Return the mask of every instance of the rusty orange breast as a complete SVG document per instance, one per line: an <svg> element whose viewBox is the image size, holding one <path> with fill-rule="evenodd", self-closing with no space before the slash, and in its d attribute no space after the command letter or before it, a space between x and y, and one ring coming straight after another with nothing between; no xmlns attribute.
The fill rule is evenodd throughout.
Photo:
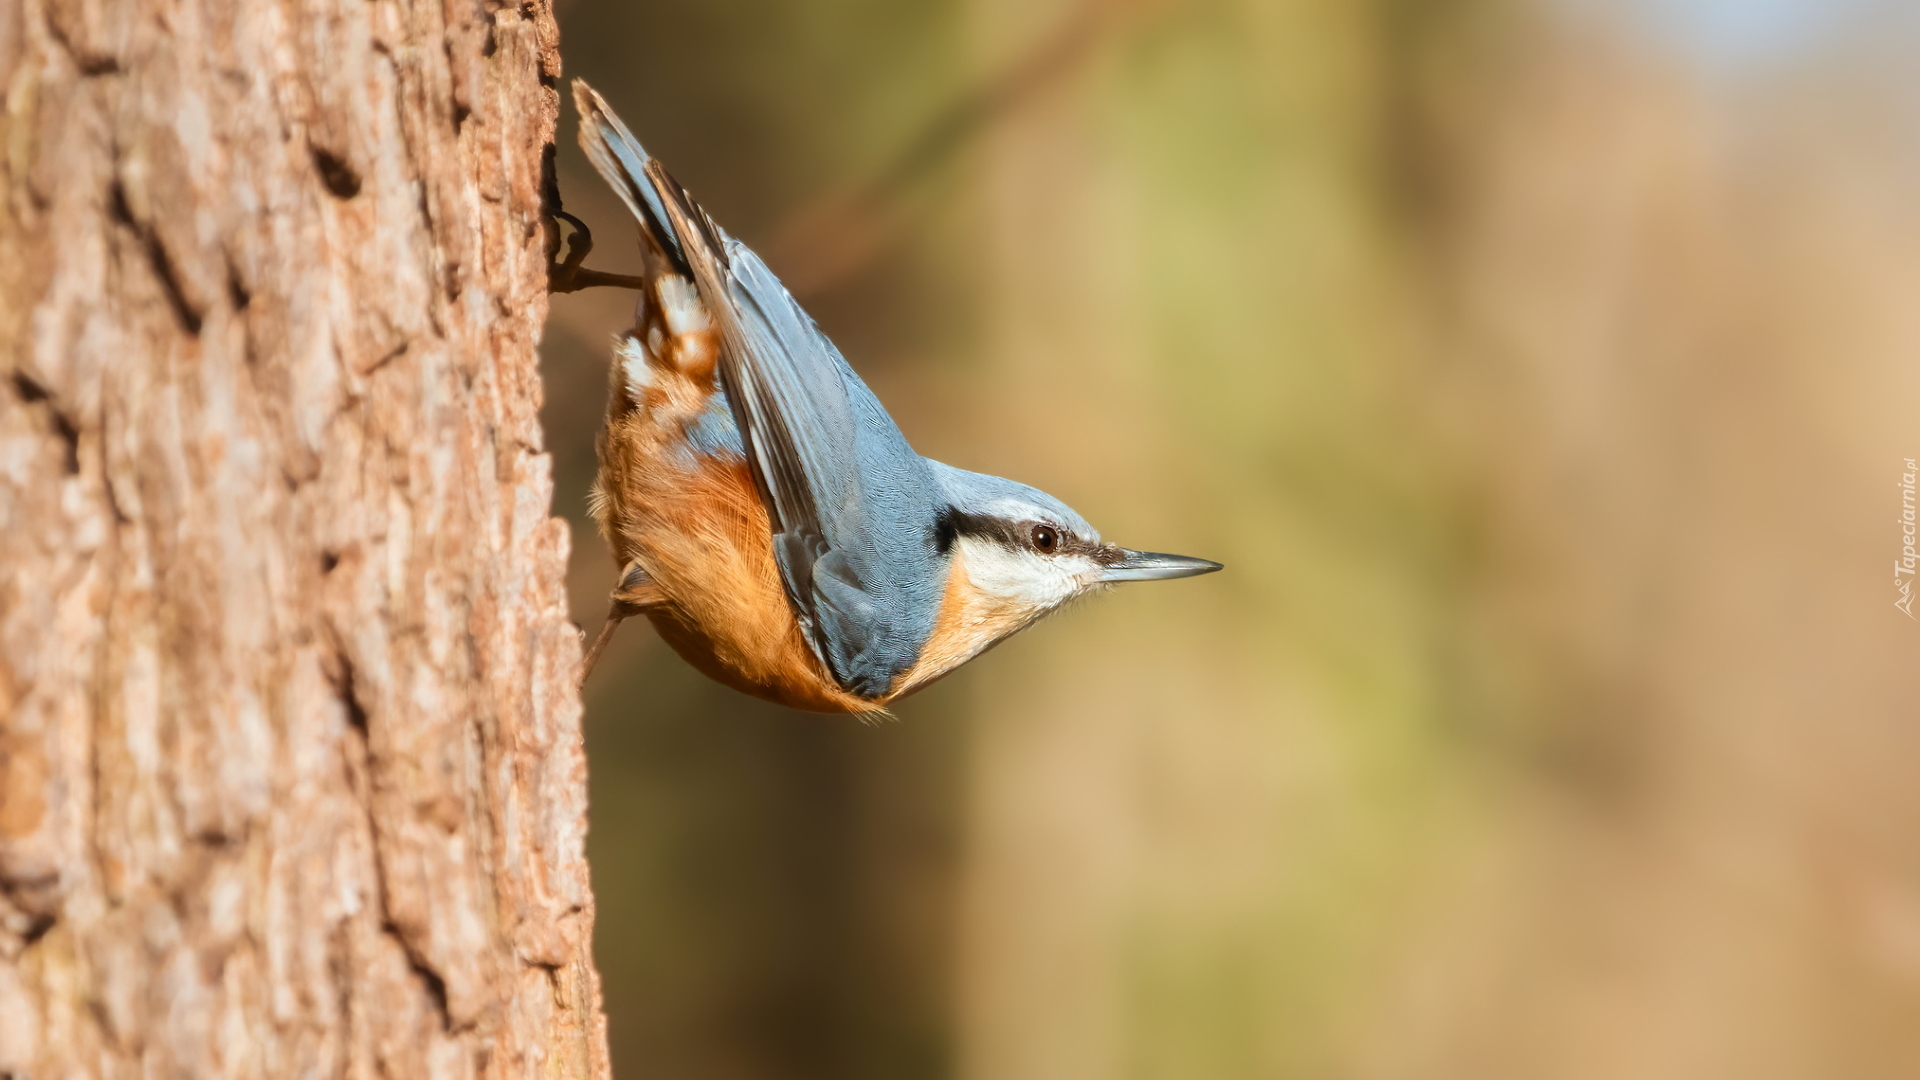
<svg viewBox="0 0 1920 1080"><path fill-rule="evenodd" d="M682 657L711 678L749 694L792 707L821 712L865 712L882 706L839 688L808 645L785 591L773 553L770 520L743 459L700 455L688 469L686 455L665 455L648 460L630 479L635 488L623 502L633 509L620 524L623 539L658 585L667 602L647 613L661 636Z"/></svg>

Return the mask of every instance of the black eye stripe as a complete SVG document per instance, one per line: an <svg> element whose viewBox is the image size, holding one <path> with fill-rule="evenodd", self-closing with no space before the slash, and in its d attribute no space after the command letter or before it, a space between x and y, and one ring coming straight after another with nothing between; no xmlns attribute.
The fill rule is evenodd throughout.
<svg viewBox="0 0 1920 1080"><path fill-rule="evenodd" d="M1014 551L1034 551L1033 530L1040 525L1053 529L1057 539L1050 555L1084 555L1104 565L1119 561L1126 556L1118 548L1087 540L1068 530L1048 522L1017 522L993 516L973 514L949 505L936 520L931 540L937 552L944 555L950 551L955 539L961 535L993 542Z"/></svg>
<svg viewBox="0 0 1920 1080"><path fill-rule="evenodd" d="M943 554L948 552L957 536L963 535L978 539L991 541L1013 549L1024 549L1027 545L1027 532L1023 525L993 516L971 514L950 505L935 522L934 543L937 551Z"/></svg>

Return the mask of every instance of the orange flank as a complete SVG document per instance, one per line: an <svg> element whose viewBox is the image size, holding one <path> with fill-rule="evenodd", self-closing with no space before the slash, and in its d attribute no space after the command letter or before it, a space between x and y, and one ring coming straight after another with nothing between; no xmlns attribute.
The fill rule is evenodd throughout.
<svg viewBox="0 0 1920 1080"><path fill-rule="evenodd" d="M804 638L787 597L772 550L770 521L743 459L702 458L700 468L689 472L664 469L642 470L649 477L667 481L647 492L651 510L627 519L624 540L658 585L666 602L645 612L661 635L685 660L713 679L747 693L796 708L826 712L874 711L880 705L847 693L829 676Z"/></svg>
<svg viewBox="0 0 1920 1080"><path fill-rule="evenodd" d="M651 301L616 353L606 426L600 435L601 472L593 494L592 510L619 566L640 565L652 580L651 602L641 608L665 641L694 667L715 680L746 693L792 707L823 712L870 712L882 706L841 690L807 644L787 598L772 548L770 520L744 459L734 455L706 456L688 453L686 430L700 418L716 388L717 335L705 319L672 308L671 284Z"/></svg>

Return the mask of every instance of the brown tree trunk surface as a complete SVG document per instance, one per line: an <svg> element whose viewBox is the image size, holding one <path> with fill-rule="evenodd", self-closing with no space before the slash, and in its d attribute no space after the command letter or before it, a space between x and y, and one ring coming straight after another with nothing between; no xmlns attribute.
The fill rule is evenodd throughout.
<svg viewBox="0 0 1920 1080"><path fill-rule="evenodd" d="M549 515L551 484L540 429L535 345L546 310L542 174L557 115L557 35L546 0L517 5L484 0L9 0L0 4L0 539L0 1077L604 1076L604 1034L589 946L593 910L583 853L585 782L575 678L581 652L563 600L566 528Z"/></svg>

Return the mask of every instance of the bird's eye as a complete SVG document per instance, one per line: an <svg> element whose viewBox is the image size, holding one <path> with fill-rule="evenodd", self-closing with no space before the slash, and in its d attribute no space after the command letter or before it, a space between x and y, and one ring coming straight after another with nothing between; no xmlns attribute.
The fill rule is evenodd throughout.
<svg viewBox="0 0 1920 1080"><path fill-rule="evenodd" d="M1034 548L1042 554L1052 554L1058 549L1060 542L1060 536L1057 530L1050 526L1044 525L1037 525L1032 531L1031 538Z"/></svg>

